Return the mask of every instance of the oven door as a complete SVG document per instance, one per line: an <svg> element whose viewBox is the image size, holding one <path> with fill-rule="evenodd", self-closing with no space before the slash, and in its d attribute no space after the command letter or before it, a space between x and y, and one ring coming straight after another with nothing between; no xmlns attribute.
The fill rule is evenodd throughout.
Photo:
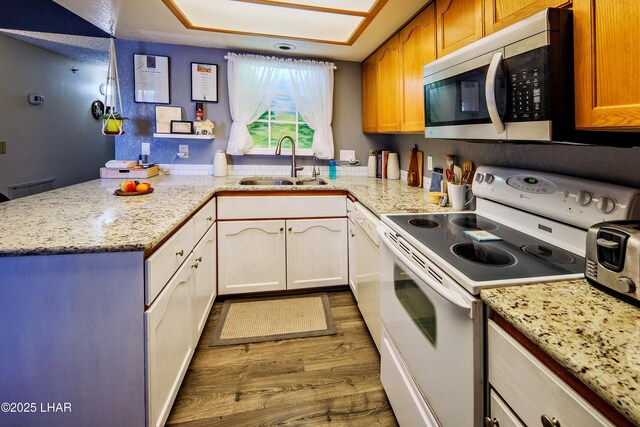
<svg viewBox="0 0 640 427"><path fill-rule="evenodd" d="M382 241L381 250L381 316L384 329L404 366L434 417L441 426L480 426L482 421L482 302L472 296L435 266L429 266L426 274L420 266L426 260L420 259L418 265L410 259L421 256L413 251L408 255L397 247L381 232ZM391 362L384 351L382 355L383 367ZM394 396L388 395L393 407Z"/></svg>

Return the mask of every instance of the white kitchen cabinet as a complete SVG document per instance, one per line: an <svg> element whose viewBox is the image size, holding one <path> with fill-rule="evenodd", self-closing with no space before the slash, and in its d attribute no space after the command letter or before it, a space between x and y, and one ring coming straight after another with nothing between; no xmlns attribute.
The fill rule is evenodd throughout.
<svg viewBox="0 0 640 427"><path fill-rule="evenodd" d="M190 361L195 347L193 336L195 326L193 318L194 272L193 263L194 255L190 254L171 280L158 296L153 305L144 314L147 341L146 346L147 384L148 402L148 426L164 426L172 405Z"/></svg>
<svg viewBox="0 0 640 427"><path fill-rule="evenodd" d="M347 219L343 218L329 219L286 220L287 234L286 248L287 270L287 290L344 285L348 280L347 231Z"/></svg>
<svg viewBox="0 0 640 427"><path fill-rule="evenodd" d="M220 295L229 294L281 290L286 290L285 226L285 220L267 220L263 221L248 221L218 222L218 291Z"/></svg>
<svg viewBox="0 0 640 427"><path fill-rule="evenodd" d="M485 421L485 425L488 427L526 427L518 418L507 404L500 397L495 390L491 389L489 398L490 412L491 416L489 418L490 421Z"/></svg>
<svg viewBox="0 0 640 427"><path fill-rule="evenodd" d="M541 417L547 417L552 423L554 419L558 426L575 426L594 427L614 425L560 378L493 321L489 319L488 330L488 375L490 385L493 391L498 393L510 410L508 417L513 418L514 413L523 424L530 426L540 425ZM491 422L495 417L500 425L510 425L507 419L503 420L498 418L505 409L498 409L496 413L490 413Z"/></svg>
<svg viewBox="0 0 640 427"><path fill-rule="evenodd" d="M194 344L196 346L207 319L216 294L216 227L213 225L203 237L193 251L194 287L194 312L196 328L194 330Z"/></svg>

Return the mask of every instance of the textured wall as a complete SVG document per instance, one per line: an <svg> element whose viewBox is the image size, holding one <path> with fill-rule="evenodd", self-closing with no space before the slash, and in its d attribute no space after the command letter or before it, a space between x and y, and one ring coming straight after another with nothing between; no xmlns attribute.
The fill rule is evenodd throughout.
<svg viewBox="0 0 640 427"><path fill-rule="evenodd" d="M7 154L0 155L0 192L7 194L5 186L54 177L54 187L65 186L99 177L99 168L115 155L113 138L100 134L100 123L90 115L90 103L99 97L99 85L105 80L105 72L91 65L79 63L37 47L0 35L0 61L2 68L0 75L0 140L7 140ZM31 93L42 94L45 98L45 104L35 106L28 103L27 96ZM75 73L70 72L73 66L80 69Z"/></svg>
<svg viewBox="0 0 640 427"><path fill-rule="evenodd" d="M425 154L425 175L430 176L426 171L426 155L433 155L434 167L442 167L445 153L451 153L457 156L459 166L463 161L470 160L480 164L526 168L582 177L640 188L640 147L632 148L615 148L603 146L583 146L552 144L473 143L450 140L427 140L421 135L393 135L388 146L401 154L401 169L407 169L409 151L415 143ZM606 133L603 133L603 142L606 142Z"/></svg>
<svg viewBox="0 0 640 427"><path fill-rule="evenodd" d="M140 152L140 143L151 142L151 161L158 163L170 163L178 149L178 144L189 144L190 159L176 159L177 164L210 164L216 149L226 149L231 123L229 108L225 54L228 50L123 40L118 40L116 46L124 112L130 119L126 124L126 134L116 138L116 158L121 159L137 159ZM218 64L218 103L204 103L205 116L214 122L216 139L212 141L195 141L180 139L154 139L152 135L155 127L155 104L134 103L133 58L134 53L170 56L170 79L171 105L183 107L183 116L187 121L195 118L195 102L191 101L190 62ZM365 163L369 148L377 146L389 137L364 135L361 130L361 71L359 63L336 61L333 128L337 158L340 149L355 149L359 159ZM227 156L230 164L289 164L290 158L283 157L246 155L248 156ZM301 159L301 164L309 163L309 159Z"/></svg>

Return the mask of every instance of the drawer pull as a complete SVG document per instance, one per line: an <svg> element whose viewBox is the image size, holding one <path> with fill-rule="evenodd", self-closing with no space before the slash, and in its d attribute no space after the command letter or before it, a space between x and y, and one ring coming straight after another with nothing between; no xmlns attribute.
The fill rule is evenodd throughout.
<svg viewBox="0 0 640 427"><path fill-rule="evenodd" d="M284 229L282 226L280 229L280 232L283 232L284 230Z"/></svg>
<svg viewBox="0 0 640 427"><path fill-rule="evenodd" d="M212 219L212 216L208 216L210 217L204 218L208 221L212 221L213 217Z"/></svg>
<svg viewBox="0 0 640 427"><path fill-rule="evenodd" d="M561 427L561 425L559 421L554 417L550 417L546 415L542 415L541 418L541 422L544 427Z"/></svg>
<svg viewBox="0 0 640 427"><path fill-rule="evenodd" d="M184 250L182 249L178 252L176 252L176 256L184 256Z"/></svg>
<svg viewBox="0 0 640 427"><path fill-rule="evenodd" d="M487 427L499 427L499 423L497 419L494 417L492 420L491 417L485 417L484 422L484 426Z"/></svg>
<svg viewBox="0 0 640 427"><path fill-rule="evenodd" d="M198 257L197 259L196 257L196 260L199 264L200 261L201 263L203 258L202 257Z"/></svg>
<svg viewBox="0 0 640 427"><path fill-rule="evenodd" d="M353 231L351 231L351 235L350 233L351 237L355 237L355 235Z"/></svg>
<svg viewBox="0 0 640 427"><path fill-rule="evenodd" d="M190 267L197 269L199 265L199 263L197 262Z"/></svg>
<svg viewBox="0 0 640 427"><path fill-rule="evenodd" d="M292 232L292 227L289 227L288 230L290 232Z"/></svg>

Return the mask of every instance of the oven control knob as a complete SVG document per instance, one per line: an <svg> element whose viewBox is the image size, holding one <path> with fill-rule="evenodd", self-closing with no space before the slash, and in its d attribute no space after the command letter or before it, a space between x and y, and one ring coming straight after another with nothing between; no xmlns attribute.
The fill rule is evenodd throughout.
<svg viewBox="0 0 640 427"><path fill-rule="evenodd" d="M576 196L576 204L580 206L588 206L592 203L593 199L593 194L589 192L584 190L579 190Z"/></svg>
<svg viewBox="0 0 640 427"><path fill-rule="evenodd" d="M483 182L484 178L484 174L480 173L476 173L475 180L476 182L481 183Z"/></svg>
<svg viewBox="0 0 640 427"><path fill-rule="evenodd" d="M488 173L485 176L485 182L489 184L493 182L495 177L492 174Z"/></svg>
<svg viewBox="0 0 640 427"><path fill-rule="evenodd" d="M630 278L626 277L621 277L617 279L616 284L618 291L625 293L634 293L636 289L636 287L634 283Z"/></svg>
<svg viewBox="0 0 640 427"><path fill-rule="evenodd" d="M609 214L613 212L616 208L617 204L615 200L609 197L604 197L603 195L598 202L597 207L598 211L605 214Z"/></svg>

